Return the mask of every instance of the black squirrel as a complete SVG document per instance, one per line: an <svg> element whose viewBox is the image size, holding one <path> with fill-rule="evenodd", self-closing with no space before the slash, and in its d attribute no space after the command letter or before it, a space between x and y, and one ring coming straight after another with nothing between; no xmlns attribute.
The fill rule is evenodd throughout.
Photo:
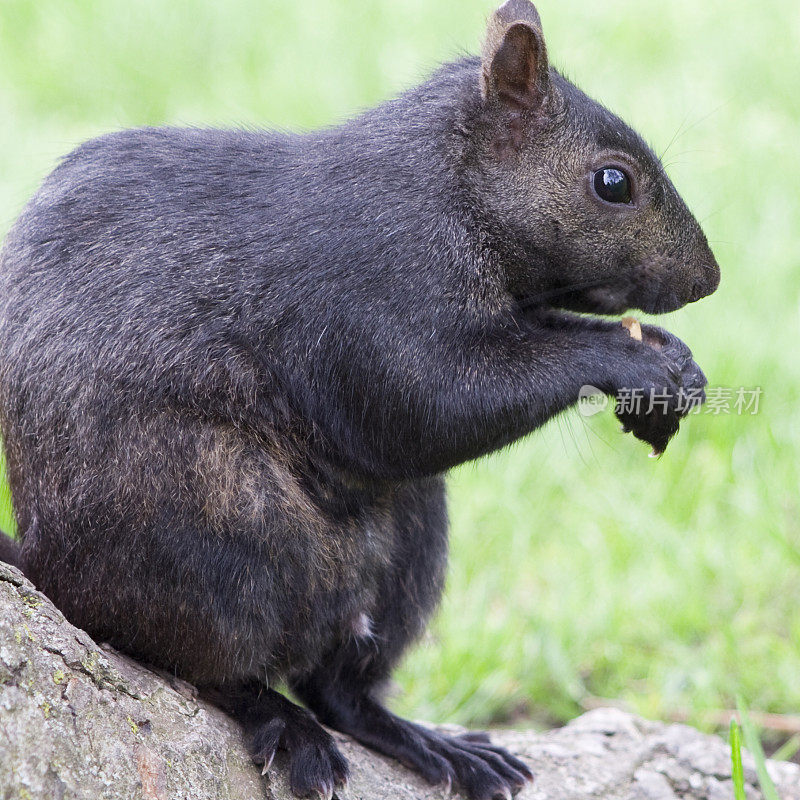
<svg viewBox="0 0 800 800"><path fill-rule="evenodd" d="M483 54L445 65L423 84L337 127L300 135L235 130L145 129L118 132L89 141L64 158L28 204L6 239L0 262L0 419L21 538L19 550L4 550L75 624L115 647L188 679L242 722L265 769L278 747L289 751L291 785L296 795L327 797L347 778L347 765L322 722L409 766L433 783L453 784L473 800L510 796L532 776L525 764L481 735L445 736L394 716L380 703L379 692L404 650L419 635L440 597L448 552L443 472L521 438L576 401L585 383L613 396L625 388L667 393L669 407L619 412L626 427L661 451L678 428L681 391L701 391L706 381L685 344L659 328L644 325L644 342L632 339L619 323L570 313L667 312L715 291L720 273L704 235L649 148L628 126L549 67L539 16L528 0L508 0L489 21ZM282 680L307 707L303 709L272 688Z"/></svg>

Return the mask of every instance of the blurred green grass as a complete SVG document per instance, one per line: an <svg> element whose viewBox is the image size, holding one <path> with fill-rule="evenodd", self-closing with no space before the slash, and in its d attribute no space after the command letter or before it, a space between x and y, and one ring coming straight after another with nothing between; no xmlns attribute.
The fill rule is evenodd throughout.
<svg viewBox="0 0 800 800"><path fill-rule="evenodd" d="M689 420L662 460L648 460L646 447L618 433L612 414L585 419L573 411L505 452L455 471L451 478L452 560L446 598L430 633L397 674L396 708L414 716L479 724L512 721L522 715L550 722L574 716L587 696L616 697L655 717L685 708L701 723L705 709L734 707L737 692L758 710L789 712L800 707L800 534L797 455L800 442L800 254L800 162L798 158L800 9L789 1L646 4L624 0L541 0L539 6L552 59L568 76L636 126L663 156L675 183L703 223L723 269L723 282L716 296L661 319L690 344L714 385L763 387L760 412L754 416L702 414ZM276 126L301 129L334 122L419 80L438 62L478 47L489 2L467 0L456 5L428 0L278 3L273 0L126 2L119 0L3 0L0 11L0 234L58 157L87 136L125 126L160 123Z"/></svg>

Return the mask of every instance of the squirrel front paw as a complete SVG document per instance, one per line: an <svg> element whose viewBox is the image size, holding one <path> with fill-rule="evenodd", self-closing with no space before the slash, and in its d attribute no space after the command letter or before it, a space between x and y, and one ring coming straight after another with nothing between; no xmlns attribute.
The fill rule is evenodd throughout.
<svg viewBox="0 0 800 800"><path fill-rule="evenodd" d="M631 340L632 356L631 371L616 391L616 413L625 431L650 444L655 456L662 454L679 427L680 420L693 409L705 401L706 377L695 361L688 346L677 337L660 327L643 324L641 328L641 343Z"/></svg>

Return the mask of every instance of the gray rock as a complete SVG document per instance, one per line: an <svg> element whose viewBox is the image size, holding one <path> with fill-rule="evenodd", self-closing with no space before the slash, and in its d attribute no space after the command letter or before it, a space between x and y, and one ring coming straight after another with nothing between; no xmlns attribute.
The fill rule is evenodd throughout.
<svg viewBox="0 0 800 800"><path fill-rule="evenodd" d="M221 712L196 698L192 686L149 670L110 649L99 646L73 625L15 569L0 563L0 797L4 800L262 800L287 800L291 797L283 773L285 764L279 757L265 778L249 760L238 726ZM543 733L507 731L495 733L495 739L528 761L538 777L519 797L523 800L729 800L733 797L728 747L722 740L682 726L648 722L617 710L603 709L590 712L563 728ZM351 800L442 798L443 790L430 787L397 763L366 750L337 733L337 738L353 769L348 795ZM775 762L769 766L783 800L800 800L800 767ZM749 799L760 798L753 763L745 756Z"/></svg>

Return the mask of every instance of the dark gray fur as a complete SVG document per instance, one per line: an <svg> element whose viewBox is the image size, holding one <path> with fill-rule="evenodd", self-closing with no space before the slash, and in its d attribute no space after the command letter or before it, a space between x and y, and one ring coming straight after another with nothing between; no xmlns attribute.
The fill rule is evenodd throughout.
<svg viewBox="0 0 800 800"><path fill-rule="evenodd" d="M483 56L447 64L422 85L338 127L302 135L231 130L139 129L104 135L77 148L48 176L6 239L0 262L0 418L23 546L15 557L74 623L126 651L196 682L253 730L256 756L267 762L277 746L291 750L294 791L326 795L347 773L332 741L310 716L265 687L286 680L320 719L409 764L433 781L454 781L473 798L490 798L524 783L526 767L477 736L458 740L427 733L386 713L374 697L408 644L421 632L441 593L447 551L443 471L515 441L575 402L584 383L614 394L623 387L667 389L674 402L682 386L701 387L705 381L683 343L652 327L643 343L631 340L618 324L563 313L554 307L614 314L632 306L659 313L714 291L719 273L704 236L651 151L635 132L548 67L538 16L529 2L510 0L491 20ZM612 209L591 193L590 171L606 163L624 165L636 185L636 204ZM668 414L625 418L633 432L663 450L681 415L674 403Z"/></svg>

